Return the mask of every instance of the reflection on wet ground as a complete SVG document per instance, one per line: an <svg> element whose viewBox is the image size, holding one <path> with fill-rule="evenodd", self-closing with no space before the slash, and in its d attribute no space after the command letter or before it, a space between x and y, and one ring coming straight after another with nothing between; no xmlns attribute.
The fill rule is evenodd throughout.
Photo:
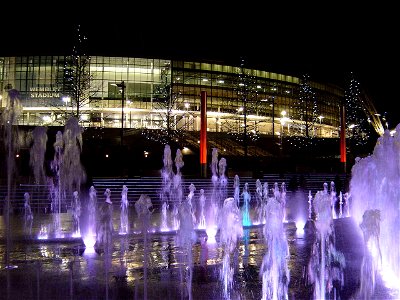
<svg viewBox="0 0 400 300"><path fill-rule="evenodd" d="M29 240L18 234L17 224L12 223L15 229L10 247L10 263L18 268L5 270L4 260L1 265L0 278L0 299L144 299L189 299L182 274L188 271L186 266L182 264L182 254L176 246L176 236L172 233L151 233L148 238L148 248L144 247L143 236L139 233L122 236L113 235L113 246L108 256L106 249L97 248L91 251L85 248L81 239L56 240L50 241ZM262 226L245 228L244 233L233 255L233 263L235 270L233 289L231 299L261 299L262 289L262 280L259 271L267 247L262 234ZM197 231L197 241L193 247L193 280L191 290L193 299L222 299L222 284L219 279L219 272L223 256L223 250L217 239L216 243L207 242L204 231ZM336 247L346 256L346 266L344 274L344 286L338 289L336 299L351 299L357 291L359 284L359 275L363 249L362 240L352 219L344 218L334 220L336 235ZM311 234L297 231L294 223L286 223L285 227L289 244L290 255L288 264L290 271L289 299L313 299L312 287L307 280L307 269L313 238ZM382 284L378 282L374 299L390 299L389 291L383 288ZM4 239L4 227L2 227L0 250L2 257L6 250ZM144 267L144 256L147 250L147 268Z"/></svg>

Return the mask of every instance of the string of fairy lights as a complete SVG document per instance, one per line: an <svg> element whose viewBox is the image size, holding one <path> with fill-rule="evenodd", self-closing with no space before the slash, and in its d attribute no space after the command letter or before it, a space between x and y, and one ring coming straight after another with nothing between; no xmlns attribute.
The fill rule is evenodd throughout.
<svg viewBox="0 0 400 300"><path fill-rule="evenodd" d="M92 101L89 92L90 91L93 77L90 71L90 56L86 55L87 47L87 37L82 32L81 27L79 24L76 29L75 38L71 55L67 57L64 62L62 81L58 83L62 84L62 91L64 96L68 96L71 106L76 108L76 114L79 115L79 108L86 105ZM75 113L72 110L71 113ZM64 104L62 107L65 108Z"/></svg>
<svg viewBox="0 0 400 300"><path fill-rule="evenodd" d="M294 101L291 107L292 115L290 119L297 120L291 124L290 130L283 139L293 147L302 148L313 146L315 142L317 126L320 115L318 109L317 101L315 93L310 84L310 77L308 74L304 74L300 80L299 96L296 101Z"/></svg>
<svg viewBox="0 0 400 300"><path fill-rule="evenodd" d="M252 114L256 114L262 104L258 100L259 91L257 88L257 79L247 71L245 67L245 61L242 57L238 75L237 87L235 89L241 106L236 110L235 122L226 122L226 124L229 128L228 133L232 138L241 143L254 142L258 140L260 136L258 126L259 121L255 121L249 122L247 116Z"/></svg>
<svg viewBox="0 0 400 300"><path fill-rule="evenodd" d="M154 99L153 103L155 103L155 110L157 112L157 119L152 119L153 128L148 128L146 127L141 130L141 134L147 139L153 141L158 142L165 145L171 143L172 141L177 142L184 139L187 135L189 127L193 127L194 118L190 118L189 112L182 114L175 114L173 111L175 107L180 105L177 95L171 92L171 83L169 80L169 74L170 70L169 66L165 66L161 73L161 83L155 87Z"/></svg>
<svg viewBox="0 0 400 300"><path fill-rule="evenodd" d="M362 101L361 93L360 84L354 77L354 73L351 73L349 78L347 87L345 90L345 105L346 127L346 136L351 142L355 146L361 146L366 144L370 138L371 134L371 126L368 120L368 113Z"/></svg>

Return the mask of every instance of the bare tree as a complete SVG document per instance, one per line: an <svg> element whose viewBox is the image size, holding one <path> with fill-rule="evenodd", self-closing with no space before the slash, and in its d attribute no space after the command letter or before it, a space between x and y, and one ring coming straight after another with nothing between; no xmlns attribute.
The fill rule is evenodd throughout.
<svg viewBox="0 0 400 300"><path fill-rule="evenodd" d="M236 88L237 97L239 106L236 111L233 123L227 120L223 125L228 132L233 135L235 139L243 144L245 157L247 156L249 143L258 139L259 135L258 126L261 121L249 121L248 116L251 115L259 115L264 113L265 107L259 97L259 94L257 88L257 80L250 72L250 70L245 68L244 61L242 58L238 76L237 77Z"/></svg>
<svg viewBox="0 0 400 300"><path fill-rule="evenodd" d="M305 147L313 144L316 129L317 129L319 117L318 111L317 100L314 92L310 84L310 78L308 74L304 74L301 79L300 83L298 99L293 103L292 110L292 115L288 117L294 121L291 126L290 139L292 145L296 147Z"/></svg>
<svg viewBox="0 0 400 300"><path fill-rule="evenodd" d="M154 110L157 112L158 118L152 121L155 126L151 128L143 128L142 133L147 139L159 142L163 144L168 144L172 141L183 137L189 129L193 122L193 118L188 118L191 114L185 106L186 104L179 100L176 94L172 93L172 86L170 72L171 72L170 65L166 65L161 71L161 78L160 83L155 87L153 96Z"/></svg>
<svg viewBox="0 0 400 300"><path fill-rule="evenodd" d="M59 106L58 109L65 112L65 116L68 118L72 115L76 117L80 120L81 110L83 107L87 107L91 103L98 100L91 97L98 91L93 85L93 76L90 71L90 62L91 58L86 54L87 42L87 38L81 31L80 25L78 25L74 44L72 54L66 57L63 62L62 71L59 77L58 82L59 86L61 86L61 92L63 96L63 100L67 102L63 105ZM67 106L72 108L69 113L67 109Z"/></svg>
<svg viewBox="0 0 400 300"><path fill-rule="evenodd" d="M353 149L356 147L361 147L368 143L372 134L371 122L374 127L375 127L378 134L383 134L384 128L379 117L381 117L383 121L386 121L386 116L378 114L372 103L366 95L365 91L362 91L360 87L360 83L356 80L353 73L351 73L346 85L344 105L345 103L346 131L346 135Z"/></svg>

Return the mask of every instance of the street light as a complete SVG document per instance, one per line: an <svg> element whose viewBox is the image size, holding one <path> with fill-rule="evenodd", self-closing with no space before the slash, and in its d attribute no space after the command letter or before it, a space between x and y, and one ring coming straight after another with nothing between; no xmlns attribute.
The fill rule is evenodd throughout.
<svg viewBox="0 0 400 300"><path fill-rule="evenodd" d="M120 139L121 144L121 148L123 146L124 126L124 107L125 95L125 91L126 85L124 81L120 82L122 83L112 84L111 85L119 87L122 95L121 104L121 131L120 136L121 134L121 141Z"/></svg>
<svg viewBox="0 0 400 300"><path fill-rule="evenodd" d="M281 128L280 141L281 139L281 148L283 145L282 146L283 141L283 136L284 126L286 122L289 119L286 116L287 112L285 110L281 112L282 117L280 118Z"/></svg>
<svg viewBox="0 0 400 300"><path fill-rule="evenodd" d="M319 116L318 117L318 118L320 122L320 136L322 136L322 119L325 118L321 115Z"/></svg>
<svg viewBox="0 0 400 300"><path fill-rule="evenodd" d="M185 101L184 106L186 109L185 124L185 128L188 132L189 130L189 119L188 110L190 106L190 105L187 101L186 103Z"/></svg>
<svg viewBox="0 0 400 300"><path fill-rule="evenodd" d="M71 97L70 96L66 96L66 95L62 97L62 100L65 104L65 119L67 119L68 108L68 104L71 100Z"/></svg>

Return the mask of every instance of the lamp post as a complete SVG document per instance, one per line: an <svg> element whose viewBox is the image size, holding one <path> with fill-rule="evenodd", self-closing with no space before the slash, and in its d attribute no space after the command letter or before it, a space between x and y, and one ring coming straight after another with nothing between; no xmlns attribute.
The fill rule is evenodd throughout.
<svg viewBox="0 0 400 300"><path fill-rule="evenodd" d="M322 137L322 119L325 118L321 115L319 116L318 117L320 124L320 137Z"/></svg>
<svg viewBox="0 0 400 300"><path fill-rule="evenodd" d="M70 96L63 96L62 99L65 104L65 121L66 121L68 113L68 104L71 100Z"/></svg>
<svg viewBox="0 0 400 300"><path fill-rule="evenodd" d="M280 138L281 144L281 148L283 148L283 138L284 126L286 123L287 120L286 113L287 115L286 111L282 111L281 114L282 116L280 120L281 126L281 133Z"/></svg>
<svg viewBox="0 0 400 300"><path fill-rule="evenodd" d="M124 109L125 95L125 91L126 85L124 81L120 82L122 83L115 84L111 84L118 87L119 87L122 95L121 102L121 128L120 139L121 147L123 146L124 128Z"/></svg>
<svg viewBox="0 0 400 300"><path fill-rule="evenodd" d="M187 101L186 103L185 101L184 106L186 110L185 123L185 130L188 131L189 131L189 119L188 110L190 106L190 105Z"/></svg>

